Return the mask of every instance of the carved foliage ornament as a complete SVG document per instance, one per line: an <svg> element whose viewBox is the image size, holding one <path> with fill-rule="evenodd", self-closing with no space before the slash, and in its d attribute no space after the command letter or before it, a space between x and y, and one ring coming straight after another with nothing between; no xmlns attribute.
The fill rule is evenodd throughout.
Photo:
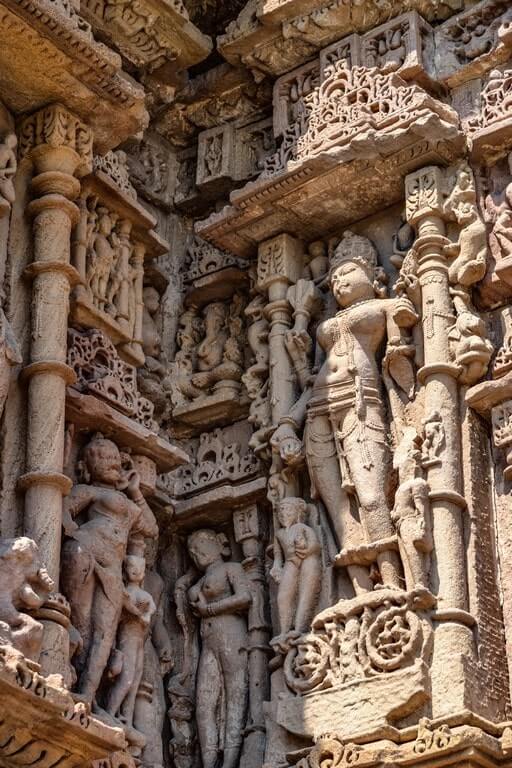
<svg viewBox="0 0 512 768"><path fill-rule="evenodd" d="M255 474L261 466L258 459L250 449L243 451L240 442L226 442L221 429L216 429L210 433L201 433L196 457L189 465L179 468L174 472L163 476L164 483L177 497L200 491L225 481L234 482L246 479Z"/></svg>
<svg viewBox="0 0 512 768"><path fill-rule="evenodd" d="M481 103L480 110L477 116L471 118L468 122L468 129L472 134L482 129L487 128L509 117L512 106L512 69L495 69L490 74L486 84L481 93Z"/></svg>
<svg viewBox="0 0 512 768"><path fill-rule="evenodd" d="M127 166L127 158L125 152L120 150L116 151L110 151L102 156L95 155L94 160L94 170L99 170L107 174L118 187L131 199L137 200L137 195L136 191L131 183L129 173Z"/></svg>
<svg viewBox="0 0 512 768"><path fill-rule="evenodd" d="M42 109L22 122L20 133L19 148L20 159L26 156L36 147L45 144L55 148L66 146L74 150L82 158L79 169L82 174L92 171L93 155L92 151L93 145L93 138L91 130L77 118L60 105L55 105Z"/></svg>
<svg viewBox="0 0 512 768"><path fill-rule="evenodd" d="M185 267L186 269L185 280L189 282L206 275L231 266L235 266L240 267L244 266L244 262L240 259L226 252L219 249L196 236L194 236L187 246Z"/></svg>
<svg viewBox="0 0 512 768"><path fill-rule="evenodd" d="M114 345L101 331L93 330L83 333L70 328L69 333L68 363L77 375L76 388L93 394L150 429L155 429L153 418L153 404L138 393L136 369L120 359Z"/></svg>
<svg viewBox="0 0 512 768"><path fill-rule="evenodd" d="M304 109L298 120L287 129L278 152L268 158L265 164L265 176L284 170L289 161L305 161L334 146L342 148L364 132L369 132L369 136L385 135L399 129L405 129L423 115L427 115L437 103L416 85L407 85L398 74L380 74L378 70L361 67L347 68L342 60L319 87L303 99Z"/></svg>
<svg viewBox="0 0 512 768"><path fill-rule="evenodd" d="M288 686L298 694L335 687L342 684L389 673L413 664L422 657L429 634L428 623L421 613L421 608L427 607L432 598L426 590L417 590L411 593L387 590L382 590L374 593L364 601L345 601L348 609L344 610L343 601L315 618L313 631L294 640L285 662L285 676Z"/></svg>

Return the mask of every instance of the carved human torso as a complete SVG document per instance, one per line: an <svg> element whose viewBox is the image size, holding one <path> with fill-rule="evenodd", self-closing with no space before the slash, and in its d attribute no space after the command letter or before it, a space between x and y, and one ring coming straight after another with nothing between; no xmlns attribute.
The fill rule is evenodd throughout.
<svg viewBox="0 0 512 768"><path fill-rule="evenodd" d="M307 547L310 533L310 529L303 523L296 523L286 528L282 528L278 530L277 535L278 539L283 551L284 557L286 561L293 562L299 567L301 560L296 552L297 548L303 549Z"/></svg>
<svg viewBox="0 0 512 768"><path fill-rule="evenodd" d="M192 601L196 600L200 592L209 605L233 596L236 592L237 584L241 577L241 566L236 563L217 562L211 565L197 584L190 589L189 596ZM236 610L231 610L212 616L203 617L201 623L201 636L205 639L209 637L213 638L218 636L225 638L234 630L235 634L230 637L235 638L241 638L240 629L245 635L246 619Z"/></svg>
<svg viewBox="0 0 512 768"><path fill-rule="evenodd" d="M122 561L126 548L128 537L139 519L141 512L140 508L123 493L112 488L99 486L78 486L77 491L82 490L92 496L92 500L86 514L87 519L73 535L74 539L85 545L87 549L95 558L98 564L106 569L121 568Z"/></svg>
<svg viewBox="0 0 512 768"><path fill-rule="evenodd" d="M374 299L360 303L340 312L320 325L317 332L317 340L326 354L326 358L315 380L313 391L313 397L325 396L326 388L353 382L356 374L363 380L377 382L379 378L376 354L385 337L387 316L392 300Z"/></svg>

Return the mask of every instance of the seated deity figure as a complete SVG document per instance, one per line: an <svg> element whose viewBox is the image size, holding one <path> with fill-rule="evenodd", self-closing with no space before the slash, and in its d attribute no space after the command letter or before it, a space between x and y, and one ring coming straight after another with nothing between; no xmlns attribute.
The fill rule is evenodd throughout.
<svg viewBox="0 0 512 768"><path fill-rule="evenodd" d="M197 672L196 693L196 718L203 768L214 768L222 751L222 768L235 768L238 764L246 716L248 693L247 639L247 612L251 603L251 596L247 578L240 563L224 561L223 556L228 556L229 550L224 536L211 530L201 529L191 534L188 540L188 549L196 567L205 574L188 592L193 613L201 617L201 650Z"/></svg>
<svg viewBox="0 0 512 768"><path fill-rule="evenodd" d="M120 452L116 444L100 435L95 435L83 451L83 471L86 483L76 484L64 501L63 524L67 538L64 543L62 557L62 590L70 602L72 622L82 637L83 647L75 659L78 676L78 693L88 704L94 700L113 647L123 605L123 564L130 542L139 552L143 547L143 539L157 537L158 529L155 519L140 490L138 473L134 470L123 471ZM79 524L74 520L79 515Z"/></svg>
<svg viewBox="0 0 512 768"><path fill-rule="evenodd" d="M303 448L297 433L305 422L304 442L313 495L324 502L343 554L348 553L347 567L356 595L373 587L367 567L350 558L350 550L389 539L394 533L390 501L391 457L382 381L388 387L396 385L407 393L411 372L403 331L412 327L418 319L413 304L407 297L385 298L375 246L368 238L346 231L332 255L329 274L330 287L339 308L337 314L318 325L315 368L311 370L303 339L287 338L287 349L297 370L309 369L309 378L302 394L289 413L281 419L272 440L286 464L293 464L295 456ZM376 547L376 559L382 583L389 586L399 586L399 562L396 552L384 547ZM403 349L403 365L397 363ZM385 345L385 355L381 364L381 351Z"/></svg>

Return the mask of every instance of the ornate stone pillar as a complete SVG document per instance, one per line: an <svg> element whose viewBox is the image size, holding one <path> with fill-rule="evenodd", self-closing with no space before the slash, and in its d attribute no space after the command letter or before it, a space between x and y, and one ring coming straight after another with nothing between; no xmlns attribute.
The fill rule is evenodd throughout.
<svg viewBox="0 0 512 768"><path fill-rule="evenodd" d="M241 544L244 557L242 564L251 584L252 603L249 610L248 621L249 642L248 647L249 681L249 712L242 755L241 764L250 768L260 768L264 760L265 740L264 703L268 696L268 681L269 627L265 613L265 599L266 583L264 565L264 537L262 529L263 522L255 503L234 511L233 517L235 540Z"/></svg>
<svg viewBox="0 0 512 768"><path fill-rule="evenodd" d="M60 105L52 105L27 118L21 126L20 145L21 158L32 162L34 172L31 186L34 197L28 206L33 228L33 262L27 267L26 274L32 281L31 330L30 362L22 372L28 385L28 419L26 473L20 479L20 486L25 492L25 533L37 542L43 560L58 590L61 536L62 496L70 491L71 481L63 472L64 432L66 386L74 381L74 374L66 363L69 299L70 287L81 279L70 263L71 228L78 220L78 207L72 202L80 193L80 184L76 176L89 170L92 164L92 137L88 128ZM42 665L46 672L65 669L67 665L56 650L57 644L65 655L62 644L55 636L44 645L53 649L47 658L43 647ZM67 620L57 601L47 613L58 636L65 637Z"/></svg>
<svg viewBox="0 0 512 768"><path fill-rule="evenodd" d="M285 346L284 338L292 323L290 303L287 298L288 288L300 278L303 266L303 251L301 242L287 234L281 234L259 245L258 253L257 287L268 295L268 303L265 308L265 315L269 322L270 328L268 339L269 345L270 389L272 422L276 425L280 417L286 414L294 401L295 389L295 376L292 363Z"/></svg>
<svg viewBox="0 0 512 768"><path fill-rule="evenodd" d="M436 628L432 677L433 715L439 716L453 709L454 705L466 706L465 667L473 655L472 618L468 612L467 580L463 517L466 504L461 494L461 442L459 421L458 380L460 369L453 361L449 345L448 332L456 320L450 291L447 258L444 247L448 244L443 217L443 174L441 168L430 166L408 175L406 179L406 216L417 232L414 248L421 291L424 350L424 366L418 371L418 378L425 391L425 436L430 426L436 430L438 449L423 462L430 490L433 525L434 547L431 576L431 587L438 601L434 619Z"/></svg>

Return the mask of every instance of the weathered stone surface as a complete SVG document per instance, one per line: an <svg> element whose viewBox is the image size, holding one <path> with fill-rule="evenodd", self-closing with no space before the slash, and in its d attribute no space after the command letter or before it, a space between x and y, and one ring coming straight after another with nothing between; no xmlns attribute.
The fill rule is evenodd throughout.
<svg viewBox="0 0 512 768"><path fill-rule="evenodd" d="M512 14L508 0L103 0L0 0L0 750L0 765L9 768L371 768L422 765L428 768L506 768L512 762L512 515Z"/></svg>

